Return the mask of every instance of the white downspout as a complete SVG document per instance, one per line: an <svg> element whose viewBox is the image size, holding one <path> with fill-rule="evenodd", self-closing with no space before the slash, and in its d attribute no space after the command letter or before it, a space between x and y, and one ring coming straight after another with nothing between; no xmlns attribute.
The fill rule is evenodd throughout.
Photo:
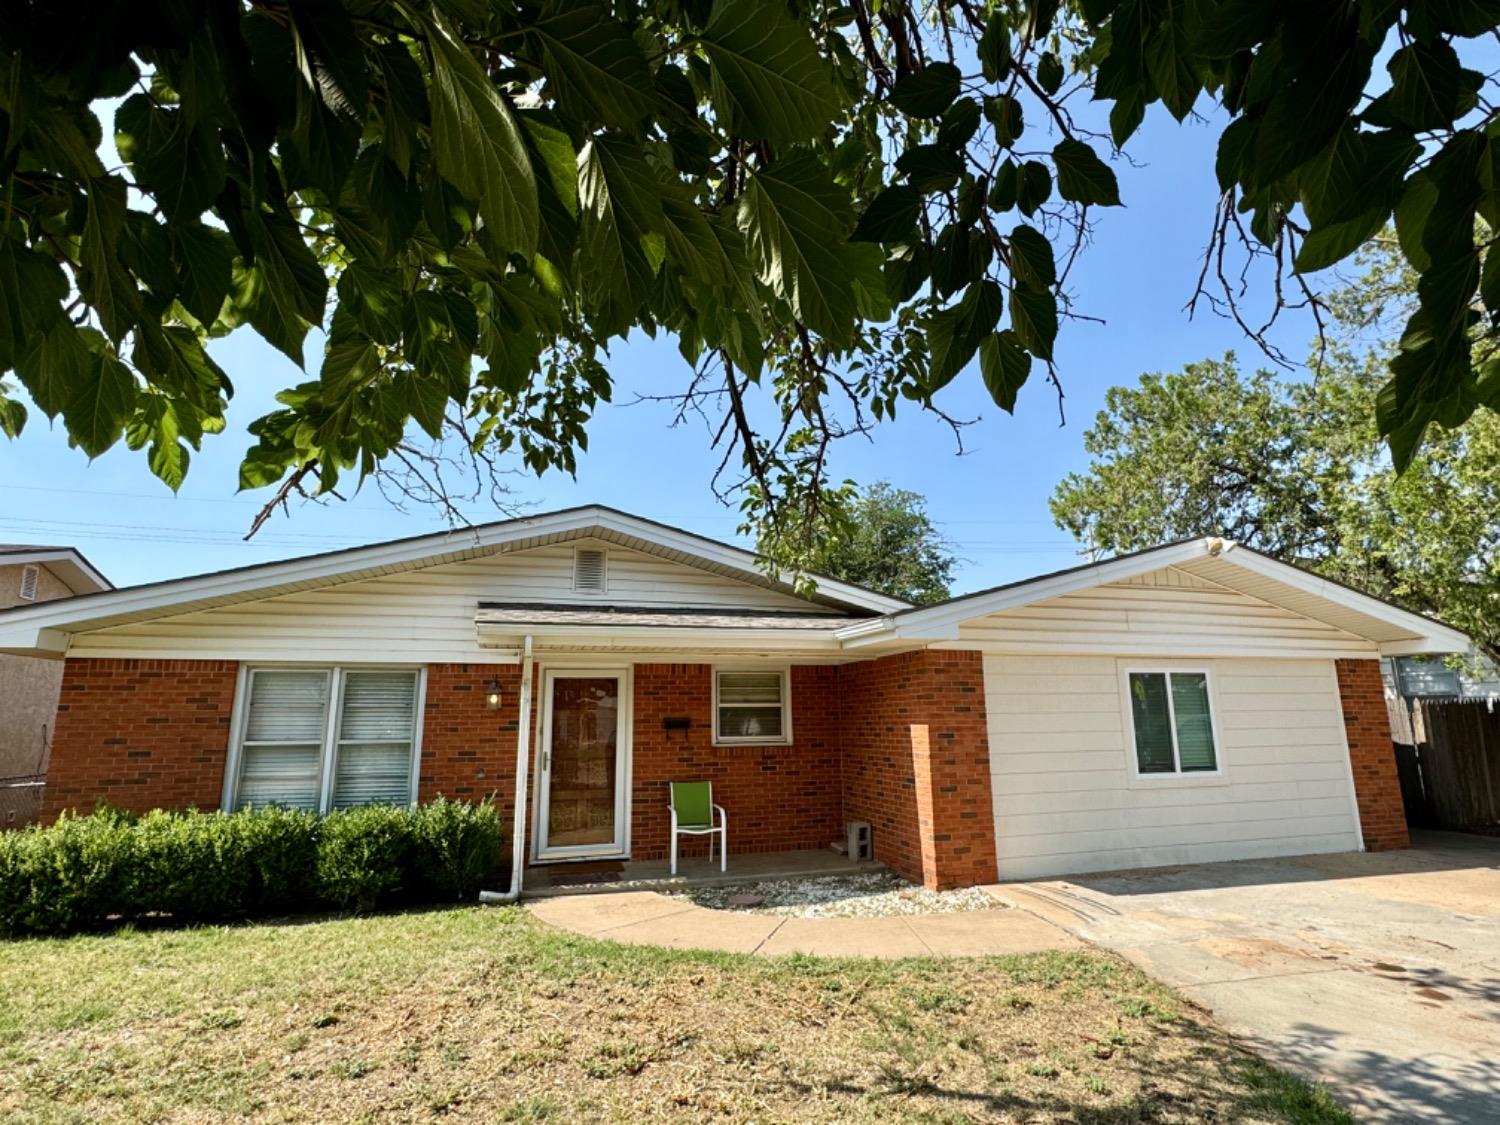
<svg viewBox="0 0 1500 1125"><path fill-rule="evenodd" d="M533 656L533 636L526 635L522 652L516 769L515 806L513 817L513 850L510 886L506 893L481 891L479 897L481 903L491 905L505 905L515 903L521 895L525 848L525 818L530 752L530 727L532 703Z"/></svg>

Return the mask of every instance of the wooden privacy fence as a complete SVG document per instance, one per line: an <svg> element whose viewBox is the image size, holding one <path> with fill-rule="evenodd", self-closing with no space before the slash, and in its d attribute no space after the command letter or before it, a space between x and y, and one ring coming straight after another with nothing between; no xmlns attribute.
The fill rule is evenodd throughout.
<svg viewBox="0 0 1500 1125"><path fill-rule="evenodd" d="M1500 712L1487 701L1433 701L1419 703L1425 740L1419 748L1422 787L1433 820L1439 828L1458 829L1500 826Z"/></svg>

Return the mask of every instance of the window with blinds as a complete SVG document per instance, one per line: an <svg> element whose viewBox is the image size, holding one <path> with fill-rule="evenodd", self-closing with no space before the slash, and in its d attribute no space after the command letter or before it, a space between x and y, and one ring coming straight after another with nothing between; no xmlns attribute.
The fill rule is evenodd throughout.
<svg viewBox="0 0 1500 1125"><path fill-rule="evenodd" d="M418 670L260 669L248 671L233 808L275 804L321 811L376 803L409 804L413 788L419 684ZM337 708L336 721L330 723L330 711Z"/></svg>
<svg viewBox="0 0 1500 1125"><path fill-rule="evenodd" d="M783 743L790 740L790 708L788 676L785 670L759 670L751 671L715 670L715 741L722 744L749 743Z"/></svg>
<svg viewBox="0 0 1500 1125"><path fill-rule="evenodd" d="M1137 773L1141 775L1210 774L1219 770L1213 727L1207 673L1199 671L1132 671L1127 678L1133 728Z"/></svg>

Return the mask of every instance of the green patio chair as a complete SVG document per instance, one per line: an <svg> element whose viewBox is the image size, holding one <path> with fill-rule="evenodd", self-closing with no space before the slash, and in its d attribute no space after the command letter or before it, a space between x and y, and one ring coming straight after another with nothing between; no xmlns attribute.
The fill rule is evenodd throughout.
<svg viewBox="0 0 1500 1125"><path fill-rule="evenodd" d="M679 835L707 835L709 839L709 861L713 859L715 834L719 837L721 872L727 871L727 816L723 807L712 803L712 782L670 782L671 844L671 874L675 877L677 870Z"/></svg>

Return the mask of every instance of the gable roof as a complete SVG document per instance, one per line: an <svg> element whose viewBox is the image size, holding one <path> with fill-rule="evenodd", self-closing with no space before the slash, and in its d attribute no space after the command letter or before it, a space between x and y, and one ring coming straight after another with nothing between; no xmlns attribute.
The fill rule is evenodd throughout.
<svg viewBox="0 0 1500 1125"><path fill-rule="evenodd" d="M1173 543L968 594L931 606L910 608L845 626L836 635L846 649L927 641L956 641L960 624L997 613L1169 567L1181 570L1242 594L1290 610L1376 644L1382 655L1465 652L1471 647L1471 639L1456 629L1223 538L1207 537Z"/></svg>
<svg viewBox="0 0 1500 1125"><path fill-rule="evenodd" d="M587 505L555 512L318 554L106 591L57 602L0 611L0 632L15 629L27 632L65 634L215 608L505 552L515 552L578 539L601 540L749 584L794 594L793 583L768 576L753 552L600 505ZM846 614L891 613L908 607L907 602L822 576L812 576L817 589L806 601Z"/></svg>
<svg viewBox="0 0 1500 1125"><path fill-rule="evenodd" d="M23 544L0 544L0 565L13 566L32 564L43 565L65 584L74 595L84 595L114 589L108 579L89 562L81 552L71 546Z"/></svg>

